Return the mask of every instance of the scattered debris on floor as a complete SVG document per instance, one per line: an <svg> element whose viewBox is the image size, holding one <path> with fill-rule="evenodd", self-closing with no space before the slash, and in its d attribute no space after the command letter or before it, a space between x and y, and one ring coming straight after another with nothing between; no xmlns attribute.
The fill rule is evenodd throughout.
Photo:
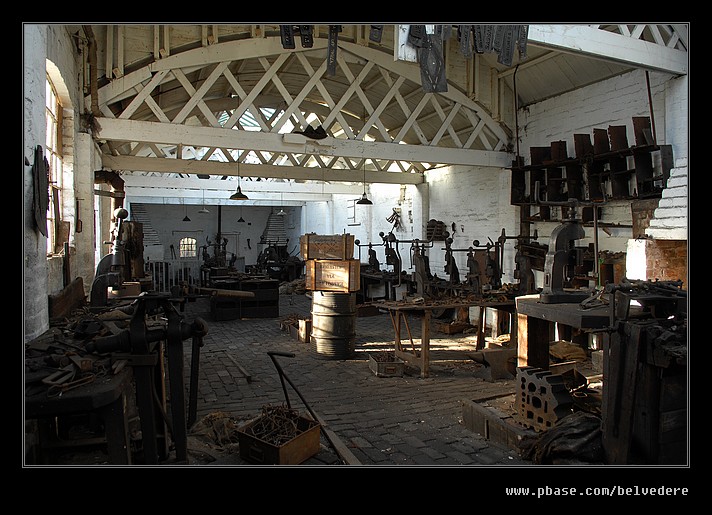
<svg viewBox="0 0 712 515"><path fill-rule="evenodd" d="M193 459L198 462L209 463L214 461L226 454L239 453L237 428L246 421L224 412L214 412L205 416L194 424L189 435L189 451Z"/></svg>
<svg viewBox="0 0 712 515"><path fill-rule="evenodd" d="M297 279L290 282L286 282L279 285L279 294L284 295L290 294L294 294L303 295L306 291L305 279Z"/></svg>

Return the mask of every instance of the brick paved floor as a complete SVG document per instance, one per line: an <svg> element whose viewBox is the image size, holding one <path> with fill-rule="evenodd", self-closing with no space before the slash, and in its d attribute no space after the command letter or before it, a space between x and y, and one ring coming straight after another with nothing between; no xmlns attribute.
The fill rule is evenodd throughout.
<svg viewBox="0 0 712 515"><path fill-rule="evenodd" d="M186 304L184 315L187 321L199 316L208 323L209 330L200 355L197 420L212 414L220 414L242 424L259 416L264 405L284 405L285 396L277 371L267 353L273 351L293 353L294 357L277 357L285 373L336 440L361 465L403 465L452 466L489 465L529 465L513 451L496 445L462 425L462 401L513 393L513 381L487 381L476 377L477 365L462 353L474 350L475 341L461 334L452 336L433 330L431 336L431 369L429 378L421 378L418 369L407 367L403 377L377 377L368 366L368 351L393 349L393 328L388 314L356 318L356 350L354 358L344 360L332 359L317 352L316 344L300 342L281 327L280 320L293 316L310 319L311 299L307 295L280 295L280 318L247 319L227 321L214 321L206 298ZM344 464L326 437L322 436L322 452L304 464ZM223 447L212 465L244 465L237 452L226 452ZM308 410L289 385L286 390L293 407L306 414ZM186 386L189 381L190 341L186 341ZM410 322L413 338L420 338L420 323Z"/></svg>

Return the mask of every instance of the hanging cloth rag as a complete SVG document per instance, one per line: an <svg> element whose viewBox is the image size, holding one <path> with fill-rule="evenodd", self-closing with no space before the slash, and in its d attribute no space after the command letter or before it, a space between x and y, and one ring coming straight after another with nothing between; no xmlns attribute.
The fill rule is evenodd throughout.
<svg viewBox="0 0 712 515"><path fill-rule="evenodd" d="M47 160L44 156L42 145L37 145L35 150L34 161L32 169L33 187L33 218L37 227L42 235L47 236L47 212L49 204L49 179L48 175L49 169L49 164Z"/></svg>

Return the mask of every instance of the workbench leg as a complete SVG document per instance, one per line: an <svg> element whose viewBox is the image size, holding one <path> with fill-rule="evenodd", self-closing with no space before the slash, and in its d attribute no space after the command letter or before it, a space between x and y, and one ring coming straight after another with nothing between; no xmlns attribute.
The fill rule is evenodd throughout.
<svg viewBox="0 0 712 515"><path fill-rule="evenodd" d="M136 384L136 401L140 419L144 460L145 464L158 464L158 455L155 406L153 397L154 381L152 366L142 365L134 366L134 376Z"/></svg>
<svg viewBox="0 0 712 515"><path fill-rule="evenodd" d="M126 409L126 397L123 392L116 400L100 409L100 415L103 421L109 459L110 464L127 465L132 464L132 457L131 453L128 420Z"/></svg>
<svg viewBox="0 0 712 515"><path fill-rule="evenodd" d="M173 341L169 340L167 353L170 390L170 400L171 408L173 437L176 455L176 460L179 464L188 462L187 448L187 433L186 408L184 382L184 364L183 345L180 339Z"/></svg>
<svg viewBox="0 0 712 515"><path fill-rule="evenodd" d="M400 312L396 312L394 322L395 336L394 343L396 351L402 351L401 344L401 316Z"/></svg>
<svg viewBox="0 0 712 515"><path fill-rule="evenodd" d="M485 348L485 337L486 315L486 309L484 306L480 306L479 308L478 327L476 347L476 350L481 350Z"/></svg>
<svg viewBox="0 0 712 515"><path fill-rule="evenodd" d="M549 366L549 348L551 324L547 321L535 317L531 317L522 314L518 314L517 344L518 354L518 360L517 367L523 367L528 366L548 370Z"/></svg>
<svg viewBox="0 0 712 515"><path fill-rule="evenodd" d="M425 378L429 377L429 372L430 328L430 324L431 314L429 310L425 310L423 314L422 321L421 348L421 377Z"/></svg>

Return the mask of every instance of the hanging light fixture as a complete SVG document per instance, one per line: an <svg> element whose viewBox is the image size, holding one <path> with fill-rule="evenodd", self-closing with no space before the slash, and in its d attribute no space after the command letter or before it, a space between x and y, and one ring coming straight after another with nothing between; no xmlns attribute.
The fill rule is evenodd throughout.
<svg viewBox="0 0 712 515"><path fill-rule="evenodd" d="M245 221L243 217L242 216L242 206L240 206L240 218L236 221L239 223L245 223Z"/></svg>
<svg viewBox="0 0 712 515"><path fill-rule="evenodd" d="M205 202L204 189L202 193L203 197L203 205L202 209L199 210L198 213L203 214L208 214L211 212L205 208Z"/></svg>
<svg viewBox="0 0 712 515"><path fill-rule="evenodd" d="M365 165L366 161L364 156L363 163L363 193L362 198L357 201L356 204L363 205L370 205L374 204L367 198L365 190L365 183L366 185L365 176L366 172L365 169Z"/></svg>
<svg viewBox="0 0 712 515"><path fill-rule="evenodd" d="M182 221L185 222L189 222L192 220L188 217L187 210L187 204L186 206L184 202L185 212L185 216Z"/></svg>
<svg viewBox="0 0 712 515"><path fill-rule="evenodd" d="M238 158L237 164L238 180L238 186L236 192L232 195L230 196L230 200L246 200L249 198L243 193L242 193L240 185L241 180L240 171L240 166L239 155Z"/></svg>
<svg viewBox="0 0 712 515"><path fill-rule="evenodd" d="M278 216L285 216L286 214L286 213L281 206L280 209L276 214ZM280 202L282 205L283 201L283 195L284 194L280 193Z"/></svg>

